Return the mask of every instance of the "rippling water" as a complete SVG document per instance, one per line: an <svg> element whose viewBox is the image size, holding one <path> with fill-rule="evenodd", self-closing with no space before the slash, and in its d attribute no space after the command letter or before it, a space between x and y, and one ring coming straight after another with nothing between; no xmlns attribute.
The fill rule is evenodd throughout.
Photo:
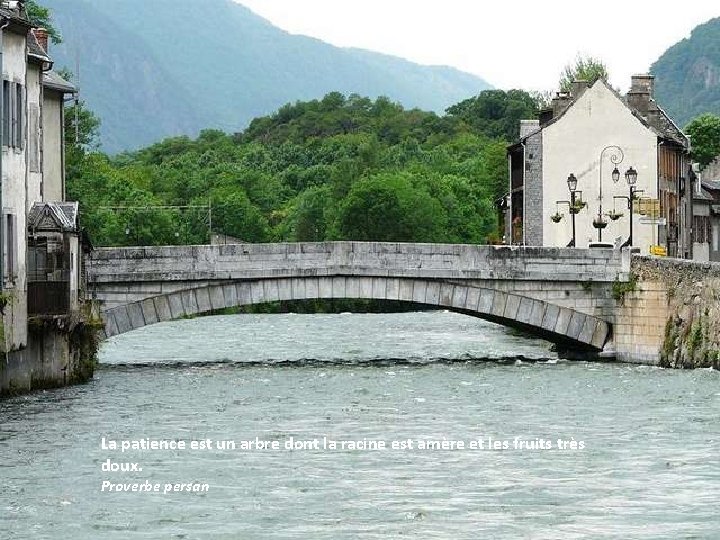
<svg viewBox="0 0 720 540"><path fill-rule="evenodd" d="M0 401L0 539L131 539L180 538L193 539L558 538L603 538L642 539L720 538L720 373L711 371L672 371L624 365L558 362L547 344L465 316L439 312L389 315L283 315L216 317L152 326L105 343L102 354L103 365L90 385ZM238 440L257 437L280 441L328 436L335 439L497 439L574 438L587 446L582 451L328 451L272 452L211 451L113 454L99 448L101 437ZM209 493L100 493L101 481L145 481L157 482L208 482ZM141 473L103 473L99 465L108 458L141 462Z"/></svg>

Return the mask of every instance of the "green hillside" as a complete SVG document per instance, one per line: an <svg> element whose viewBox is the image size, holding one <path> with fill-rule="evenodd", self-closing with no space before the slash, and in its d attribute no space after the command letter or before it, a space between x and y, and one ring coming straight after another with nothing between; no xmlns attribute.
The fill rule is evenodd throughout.
<svg viewBox="0 0 720 540"><path fill-rule="evenodd" d="M658 102L681 127L686 125L691 119L701 114L709 112L720 115L720 18L715 18L695 28L692 32L690 38L684 39L667 50L651 67L651 71L656 77L656 97Z"/></svg>
<svg viewBox="0 0 720 540"><path fill-rule="evenodd" d="M404 107L385 98L372 99L332 92L320 100L287 104L272 115L254 119L245 131L232 135L216 130L204 130L196 140L186 137L170 138L141 150L112 157L100 153L70 154L68 177L68 197L81 202L84 223L96 245L136 245L206 243L210 233L208 204L212 203L212 231L250 242L291 241L354 240L484 243L497 238L498 223L494 202L506 192L507 178L506 142L493 113L511 109L516 113L508 131L516 132L520 118L534 115L538 105L525 92L491 90L451 107L447 116Z"/></svg>
<svg viewBox="0 0 720 540"><path fill-rule="evenodd" d="M201 129L216 128L227 132L242 131L252 118L272 112L287 102L320 98L332 90L375 97L383 95L406 106L441 112L448 106L490 87L481 79L448 67L421 66L398 58L360 50L338 48L312 38L290 34L275 27L246 8L230 0L43 0L43 4L52 9L54 20L65 41L51 50L58 67L66 66L73 70L79 61L81 89L88 104L103 120L101 132L103 148L111 152L142 147L166 137L184 134L195 136Z"/></svg>

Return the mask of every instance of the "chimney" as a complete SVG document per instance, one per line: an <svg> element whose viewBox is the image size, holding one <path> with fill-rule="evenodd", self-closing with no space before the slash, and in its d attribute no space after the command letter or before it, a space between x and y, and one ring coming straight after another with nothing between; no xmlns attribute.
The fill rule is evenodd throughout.
<svg viewBox="0 0 720 540"><path fill-rule="evenodd" d="M557 117L565 111L569 105L571 100L570 92L557 92L555 97L552 99L551 104L553 111L553 118Z"/></svg>
<svg viewBox="0 0 720 540"><path fill-rule="evenodd" d="M644 93L648 94L652 99L654 92L654 82L655 76L648 74L640 74L638 75L633 75L631 78L631 92Z"/></svg>
<svg viewBox="0 0 720 540"><path fill-rule="evenodd" d="M631 78L631 87L626 96L628 105L635 109L643 116L647 116L651 108L651 100L653 99L654 85L654 75L642 74L640 75L633 75Z"/></svg>
<svg viewBox="0 0 720 540"><path fill-rule="evenodd" d="M577 99L589 86L588 81L584 80L576 80L571 83L571 95L573 99Z"/></svg>
<svg viewBox="0 0 720 540"><path fill-rule="evenodd" d="M38 43L43 50L47 54L48 52L49 36L48 31L44 28L36 28L32 30Z"/></svg>
<svg viewBox="0 0 720 540"><path fill-rule="evenodd" d="M522 139L531 133L539 129L540 125L540 121L536 119L530 120L520 120L520 138Z"/></svg>

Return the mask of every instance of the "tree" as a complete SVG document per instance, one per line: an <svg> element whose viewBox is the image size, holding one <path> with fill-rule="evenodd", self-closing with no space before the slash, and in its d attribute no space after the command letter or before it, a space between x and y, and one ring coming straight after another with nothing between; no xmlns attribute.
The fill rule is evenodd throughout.
<svg viewBox="0 0 720 540"><path fill-rule="evenodd" d="M591 56L583 57L578 55L573 63L566 65L561 76L559 83L560 90L566 92L570 92L573 82L582 80L592 84L600 79L608 82L609 76L606 65L600 60Z"/></svg>
<svg viewBox="0 0 720 540"><path fill-rule="evenodd" d="M227 188L213 192L213 231L222 233L249 242L265 242L269 241L268 222L261 212L250 200L244 191L240 189Z"/></svg>
<svg viewBox="0 0 720 540"><path fill-rule="evenodd" d="M475 133L491 138L502 138L508 141L516 140L519 135L520 120L536 118L538 110L538 102L532 95L522 90L487 90L482 92L477 96L463 101L447 109L448 115L462 119Z"/></svg>
<svg viewBox="0 0 720 540"><path fill-rule="evenodd" d="M720 116L711 113L707 113L699 116L694 119L686 126L685 131L691 138L693 158L704 167L711 163L714 159L720 155Z"/></svg>
<svg viewBox="0 0 720 540"><path fill-rule="evenodd" d="M53 43L58 44L62 42L61 35L52 23L52 14L49 9L41 6L33 0L29 0L26 5L26 9L27 17L33 25L46 29Z"/></svg>
<svg viewBox="0 0 720 540"><path fill-rule="evenodd" d="M298 242L325 241L327 235L330 206L332 201L331 192L328 186L306 188L297 198L289 217L291 232L291 240Z"/></svg>
<svg viewBox="0 0 720 540"><path fill-rule="evenodd" d="M362 179L354 184L340 210L339 217L340 233L344 240L402 242L432 242L440 240L446 225L446 217L441 204L424 190L415 188L406 174L398 173L383 173L370 178Z"/></svg>

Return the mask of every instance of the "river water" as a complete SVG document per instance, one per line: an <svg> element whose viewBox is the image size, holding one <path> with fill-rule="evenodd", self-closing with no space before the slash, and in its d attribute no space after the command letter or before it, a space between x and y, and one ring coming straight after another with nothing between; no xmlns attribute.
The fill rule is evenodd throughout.
<svg viewBox="0 0 720 540"><path fill-rule="evenodd" d="M637 366L558 361L548 344L469 317L440 312L381 315L251 315L211 317L152 326L105 342L100 355L103 365L89 385L0 401L0 539L378 539L382 538L491 539L531 538L720 539L720 373L712 371L673 371ZM100 447L102 441L138 440L211 441L212 450L139 450L122 453ZM411 442L414 449L284 449L292 441ZM114 484L207 485L207 492L102 492L103 481ZM217 450L218 441L239 443L257 438L282 445L279 450ZM136 463L143 471L105 473L100 467L107 461ZM466 449L418 449L419 443L441 443L466 443ZM535 449L515 448L515 442L535 444ZM494 442L507 449L486 449Z"/></svg>

